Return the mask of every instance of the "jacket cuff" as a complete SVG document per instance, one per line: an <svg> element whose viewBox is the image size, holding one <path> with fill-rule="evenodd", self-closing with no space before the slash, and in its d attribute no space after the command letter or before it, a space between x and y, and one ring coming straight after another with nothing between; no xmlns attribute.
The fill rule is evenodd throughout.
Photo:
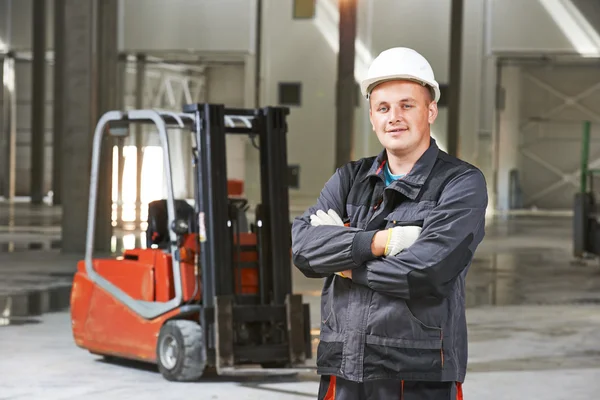
<svg viewBox="0 0 600 400"><path fill-rule="evenodd" d="M369 287L368 280L368 273L367 266L362 266L352 270L352 279L353 283L359 284L364 286Z"/></svg>
<svg viewBox="0 0 600 400"><path fill-rule="evenodd" d="M372 260L376 258L373 254L371 250L371 246L372 240L374 236L377 232L377 229L372 231L363 231L356 233L356 234L353 240L351 254L353 262L359 267L361 266L366 262Z"/></svg>

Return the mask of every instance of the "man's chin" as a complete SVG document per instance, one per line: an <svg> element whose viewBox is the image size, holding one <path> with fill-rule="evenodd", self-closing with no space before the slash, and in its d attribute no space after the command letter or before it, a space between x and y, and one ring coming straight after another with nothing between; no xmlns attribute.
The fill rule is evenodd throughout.
<svg viewBox="0 0 600 400"><path fill-rule="evenodd" d="M404 141L394 140L395 141L390 141L386 143L385 143L384 147L389 151L393 153L401 153L405 152L410 148L409 144Z"/></svg>

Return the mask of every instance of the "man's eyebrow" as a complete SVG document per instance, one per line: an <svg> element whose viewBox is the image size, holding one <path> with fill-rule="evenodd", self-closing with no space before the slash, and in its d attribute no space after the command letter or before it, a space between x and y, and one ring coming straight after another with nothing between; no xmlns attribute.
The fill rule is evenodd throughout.
<svg viewBox="0 0 600 400"><path fill-rule="evenodd" d="M406 97L399 100L398 103L415 103L417 100L414 98L410 97ZM389 101L383 100L376 102L376 106L380 106L384 104L389 104Z"/></svg>

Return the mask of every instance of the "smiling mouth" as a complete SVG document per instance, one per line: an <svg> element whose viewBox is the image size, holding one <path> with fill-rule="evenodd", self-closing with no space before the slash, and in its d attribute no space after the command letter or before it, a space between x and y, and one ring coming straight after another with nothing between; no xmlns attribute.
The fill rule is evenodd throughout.
<svg viewBox="0 0 600 400"><path fill-rule="evenodd" d="M397 129L387 130L386 133L400 133L404 132L408 130L408 128L395 128Z"/></svg>

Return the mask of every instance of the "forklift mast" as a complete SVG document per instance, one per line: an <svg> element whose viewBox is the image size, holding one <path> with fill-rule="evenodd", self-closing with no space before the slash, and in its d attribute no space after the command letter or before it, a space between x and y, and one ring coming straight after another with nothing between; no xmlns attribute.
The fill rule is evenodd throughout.
<svg viewBox="0 0 600 400"><path fill-rule="evenodd" d="M310 336L307 305L303 305L301 296L292 294L290 247L289 201L287 182L287 108L269 107L258 109L230 109L216 104L191 104L185 106L183 111L194 115L195 152L194 156L196 177L195 204L200 244L200 266L202 277L202 299L201 324L206 330L207 338L214 337L215 361L217 369L232 367L237 359L256 359L257 347L246 349L248 355L243 355L243 349L238 348L234 355L234 334L240 330L233 325L247 321L251 323L262 322L271 326L279 324L284 336L283 341L260 350L271 354L270 359L278 353L292 365L302 363L310 351ZM261 200L256 209L255 231L258 260L258 295L244 295L235 290L236 275L241 273L242 263L235 261L236 252L234 240L236 227L228 202L228 186L226 162L226 134L245 135L259 139ZM237 116L251 122L250 127L226 127L225 120ZM214 332L208 330L213 323Z"/></svg>
<svg viewBox="0 0 600 400"><path fill-rule="evenodd" d="M220 105L206 104L185 105L184 112L195 114L196 166L196 211L199 216L201 244L201 266L215 266L214 270L202 270L203 282L203 303L205 307L214 305L214 296L230 296L234 294L234 273L231 256L233 251L228 224L229 214L227 199L226 134L255 136L259 137L261 201L256 214L256 224L260 242L259 260L260 272L260 304L285 304L286 295L291 293L290 245L289 210L289 200L287 184L287 154L286 135L287 131L286 116L289 112L287 108L270 107L262 109L227 109ZM240 116L252 118L252 127L225 127L225 117Z"/></svg>

